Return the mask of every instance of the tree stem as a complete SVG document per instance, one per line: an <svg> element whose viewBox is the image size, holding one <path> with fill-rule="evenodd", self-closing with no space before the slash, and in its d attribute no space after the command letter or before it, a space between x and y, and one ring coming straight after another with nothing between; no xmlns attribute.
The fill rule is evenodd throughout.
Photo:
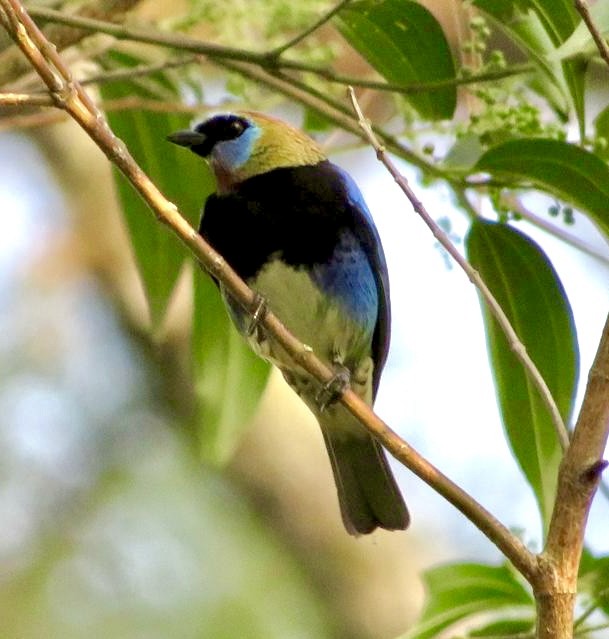
<svg viewBox="0 0 609 639"><path fill-rule="evenodd" d="M589 373L588 382L581 409L569 446L560 467L555 504L549 528L546 546L540 557L540 579L533 584L538 608L538 639L571 639L573 631L573 611L577 586L578 571L582 553L586 523L591 504L607 462L602 460L609 433L609 319L608 315L594 361Z"/></svg>

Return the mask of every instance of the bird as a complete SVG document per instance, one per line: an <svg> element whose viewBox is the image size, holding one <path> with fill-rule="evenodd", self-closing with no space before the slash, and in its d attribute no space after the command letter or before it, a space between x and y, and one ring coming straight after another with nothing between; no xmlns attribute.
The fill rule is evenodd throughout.
<svg viewBox="0 0 609 639"><path fill-rule="evenodd" d="M327 159L318 144L301 130L275 117L253 111L218 113L186 130L167 135L169 141L186 148L207 161L216 179L216 190L205 201L198 233L218 252L255 293L259 304L253 319L217 281L233 323L257 354L278 367L291 388L300 396L319 422L332 468L342 520L348 533L357 536L370 533L376 529L401 530L408 528L410 515L380 444L336 398L347 386L372 407L388 352L390 333L390 307L388 273L380 238L365 200L351 175ZM323 385L293 361L285 351L266 333L258 319L269 308L297 338L305 344L336 373L331 383Z"/></svg>

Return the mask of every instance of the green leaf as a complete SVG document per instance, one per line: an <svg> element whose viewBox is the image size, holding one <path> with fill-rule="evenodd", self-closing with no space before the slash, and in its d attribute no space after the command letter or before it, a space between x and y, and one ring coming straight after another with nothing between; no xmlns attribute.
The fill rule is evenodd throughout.
<svg viewBox="0 0 609 639"><path fill-rule="evenodd" d="M605 234L609 237L609 167L596 155L575 145L560 141L540 138L529 138L508 141L490 149L481 157L476 166L476 170L488 173L493 176L512 181L530 183L586 212Z"/></svg>
<svg viewBox="0 0 609 639"><path fill-rule="evenodd" d="M420 620L413 629L404 635L401 639L428 639L436 636L443 630L458 622L475 615L512 607L533 607L533 600L529 592L508 566L491 566L474 563L446 565L434 568L426 572L423 577L427 592L427 602Z"/></svg>
<svg viewBox="0 0 609 639"><path fill-rule="evenodd" d="M574 60L563 63L564 72L571 96L577 119L579 132L580 140L584 140L586 136L585 90L587 65L586 61L580 60Z"/></svg>
<svg viewBox="0 0 609 639"><path fill-rule="evenodd" d="M205 198L213 189L213 178L203 163L194 155L164 140L167 134L189 126L191 117L186 114L150 111L142 108L119 111L108 111L107 116L111 127L116 135L123 140L140 166L166 197L178 205L182 213L194 226L198 222L200 208ZM156 220L140 196L119 172L115 171L114 176L118 194L148 303L153 327L157 327L163 318L178 275L188 255L187 251L177 238ZM132 82L115 82L101 86L102 97L106 100L137 96L153 100L156 96L152 91ZM165 79L158 79L164 93L170 88Z"/></svg>
<svg viewBox="0 0 609 639"><path fill-rule="evenodd" d="M351 3L338 14L336 21L342 35L389 83L403 84L455 79L455 67L450 48L440 25L431 13L419 3L408 0L364 0ZM456 86L436 90L409 94L404 96L423 118L434 120L452 118L456 105Z"/></svg>
<svg viewBox="0 0 609 639"><path fill-rule="evenodd" d="M535 622L531 615L530 617L518 618L499 619L481 627L471 631L468 636L475 637L490 637L495 638L503 636L507 639L516 635L521 635L530 634L535 626Z"/></svg>
<svg viewBox="0 0 609 639"><path fill-rule="evenodd" d="M268 364L254 354L229 320L225 306L217 289L209 276L197 269L194 274L193 356L195 371L195 387L198 403L198 420L203 457L210 463L223 464L230 458L254 413L267 381L270 368Z"/></svg>
<svg viewBox="0 0 609 639"><path fill-rule="evenodd" d="M506 314L518 336L548 385L564 421L568 423L572 410L578 376L578 345L571 308L558 276L541 248L522 233L505 224L475 220L466 236L466 249L469 261L478 271ZM544 526L548 525L555 494L557 473L562 453L550 414L532 383L514 354L496 321L489 312L486 304L482 304L489 354L503 423L511 448L536 496Z"/></svg>
<svg viewBox="0 0 609 639"><path fill-rule="evenodd" d="M563 42L572 34L579 20L579 16L575 8L572 0L530 0L530 4L542 21L546 30L556 44Z"/></svg>

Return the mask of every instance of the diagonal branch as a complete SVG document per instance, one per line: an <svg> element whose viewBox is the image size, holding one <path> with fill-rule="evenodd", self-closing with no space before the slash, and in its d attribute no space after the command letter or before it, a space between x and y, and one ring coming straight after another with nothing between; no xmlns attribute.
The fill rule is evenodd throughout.
<svg viewBox="0 0 609 639"><path fill-rule="evenodd" d="M104 118L78 83L73 81L70 73L55 50L32 21L19 0L0 0L0 5L6 14L8 30L52 93L58 106L66 110L89 135L113 163L121 170L152 209L160 222L168 226L188 247L208 272L214 276L245 309L253 310L256 305L253 293L217 252L213 250L179 213L175 205L167 200L137 165L122 142L115 137ZM468 494L422 457L393 431L352 391L348 390L341 395L341 401L361 422L395 457L443 496L473 522L503 553L530 582L538 578L538 560L519 539ZM292 336L278 319L269 311L261 321L267 330L295 361L321 382L326 383L332 379L334 373L296 338Z"/></svg>
<svg viewBox="0 0 609 639"><path fill-rule="evenodd" d="M566 450L569 445L569 435L553 397L543 377L527 352L505 313L478 273L457 250L446 234L435 222L415 195L407 181L387 155L385 149L375 135L370 123L366 120L356 99L353 89L349 87L349 94L361 128L365 133L368 140L376 151L378 159L387 169L407 197L416 213L420 216L438 241L457 263L476 287L484 299L490 311L497 321L504 333L512 350L538 391L552 418L557 437L562 448Z"/></svg>

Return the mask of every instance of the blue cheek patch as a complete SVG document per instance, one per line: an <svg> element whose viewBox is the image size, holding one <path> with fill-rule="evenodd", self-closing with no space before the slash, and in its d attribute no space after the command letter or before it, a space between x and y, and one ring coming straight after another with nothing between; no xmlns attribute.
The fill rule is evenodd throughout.
<svg viewBox="0 0 609 639"><path fill-rule="evenodd" d="M250 126L243 132L239 138L218 143L214 149L213 153L221 164L229 170L237 170L250 159L255 144L262 132L257 126Z"/></svg>
<svg viewBox="0 0 609 639"><path fill-rule="evenodd" d="M364 330L372 332L376 323L378 315L378 293L375 278L369 261L362 247L351 233L345 232L331 259L328 263L314 265L311 275L313 280L329 298L338 302L353 319L361 325Z"/></svg>

